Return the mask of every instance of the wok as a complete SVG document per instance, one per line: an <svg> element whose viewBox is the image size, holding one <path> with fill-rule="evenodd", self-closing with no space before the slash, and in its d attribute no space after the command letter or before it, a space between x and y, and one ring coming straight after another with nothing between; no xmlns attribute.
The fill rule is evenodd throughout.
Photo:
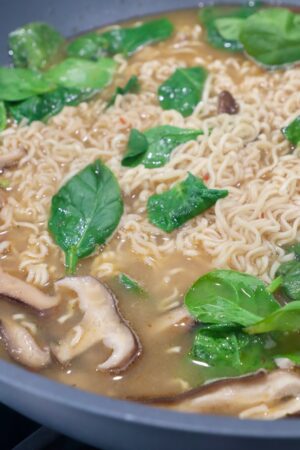
<svg viewBox="0 0 300 450"><path fill-rule="evenodd" d="M210 449L217 450L225 447L233 450L242 448L267 448L272 439L272 450L295 447L300 437L300 422L296 419L281 420L276 422L240 421L234 418L206 416L178 413L105 397L88 393L57 383L0 360L0 401L32 419L53 429L94 446L112 450L183 450ZM10 31L27 22L38 20L45 21L55 26L67 36L98 26L144 15L175 9L197 6L197 0L25 0L9 0L1 3L0 52L1 63L8 63L7 47L7 36ZM299 5L299 0L284 0L280 3Z"/></svg>

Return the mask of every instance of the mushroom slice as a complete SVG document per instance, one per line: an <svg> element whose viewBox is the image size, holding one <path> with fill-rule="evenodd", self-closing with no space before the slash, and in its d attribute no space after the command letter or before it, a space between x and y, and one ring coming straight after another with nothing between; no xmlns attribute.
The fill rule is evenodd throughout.
<svg viewBox="0 0 300 450"><path fill-rule="evenodd" d="M173 309L165 313L155 320L156 321L152 324L151 331L155 333L159 333L164 332L171 329L172 327L177 328L183 329L185 330L190 327L194 324L194 320L187 310L184 306L180 306Z"/></svg>
<svg viewBox="0 0 300 450"><path fill-rule="evenodd" d="M0 318L0 326L1 334L3 338L8 352L12 358L23 365L35 370L42 369L48 365L51 360L49 347L43 349L38 346L33 337L26 328L14 321L8 318Z"/></svg>
<svg viewBox="0 0 300 450"><path fill-rule="evenodd" d="M6 154L4 154L0 155L0 169L5 169L3 168L9 167L17 163L24 155L24 151L20 150L21 149L18 149L11 151Z"/></svg>
<svg viewBox="0 0 300 450"><path fill-rule="evenodd" d="M21 280L16 277L12 276L1 270L0 271L0 295L16 300L38 310L39 311L43 311L58 305L59 301L59 296L49 296L44 293L35 287Z"/></svg>
<svg viewBox="0 0 300 450"><path fill-rule="evenodd" d="M235 379L220 380L173 397L152 401L156 404L161 402L161 406L168 406L177 410L195 413L209 413L218 414L225 412L229 415L237 415L241 418L270 419L277 419L300 411L300 375L298 371L276 370L270 373L266 373L262 371L255 374Z"/></svg>
<svg viewBox="0 0 300 450"><path fill-rule="evenodd" d="M57 287L69 288L77 293L79 300L79 306L84 315L80 323L68 332L66 336L56 345L52 345L51 348L57 359L62 363L66 363L84 352L96 344L102 341L105 346L112 349L112 353L104 363L98 365L97 369L105 371L121 371L126 369L130 363L132 363L140 353L141 349L137 337L124 320L117 309L116 300L112 292L95 278L89 276L84 277L67 277L55 283Z"/></svg>

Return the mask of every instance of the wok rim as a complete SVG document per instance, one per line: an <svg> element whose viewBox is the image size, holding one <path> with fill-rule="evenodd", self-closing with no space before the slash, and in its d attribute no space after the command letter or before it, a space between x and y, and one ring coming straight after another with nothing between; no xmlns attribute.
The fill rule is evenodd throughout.
<svg viewBox="0 0 300 450"><path fill-rule="evenodd" d="M117 420L123 421L137 425L167 430L173 430L196 434L204 434L214 436L249 438L259 438L268 439L272 438L289 439L296 439L300 437L299 419L292 418L268 421L260 420L243 420L233 417L206 415L172 411L125 400L116 399L88 392L63 384L27 370L5 361L0 361L0 383L11 389L39 398L40 401L45 400L57 406L61 405L76 411L80 411Z"/></svg>

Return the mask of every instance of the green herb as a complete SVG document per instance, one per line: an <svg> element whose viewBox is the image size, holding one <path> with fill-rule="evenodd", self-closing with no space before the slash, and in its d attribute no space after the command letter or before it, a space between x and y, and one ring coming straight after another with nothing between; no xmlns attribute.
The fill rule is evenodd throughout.
<svg viewBox="0 0 300 450"><path fill-rule="evenodd" d="M143 133L139 132L138 130L132 129L130 134L126 153L122 160L122 166L134 167L142 163L147 168L154 168L164 166L169 160L171 152L178 146L191 140L195 140L200 135L204 133L200 130L185 129L166 125L149 129Z"/></svg>
<svg viewBox="0 0 300 450"><path fill-rule="evenodd" d="M191 315L199 321L207 323L223 325L227 323L243 326L253 324L280 308L277 302L261 280L250 275L230 270L214 270L199 278L189 290L185 297L185 304Z"/></svg>
<svg viewBox="0 0 300 450"><path fill-rule="evenodd" d="M77 56L92 59L96 59L103 54L109 55L122 54L129 56L141 48L148 44L152 44L169 38L173 34L174 28L171 22L165 18L161 18L150 21L134 27L126 28L119 28L108 31L101 34L94 33L90 33L84 36L81 36L73 41L68 48L68 54L72 56Z"/></svg>
<svg viewBox="0 0 300 450"><path fill-rule="evenodd" d="M268 354L271 338L268 336L251 336L246 334L239 330L233 328L221 329L213 329L199 328L196 333L192 350L190 355L192 359L200 361L217 370L217 372L213 373L212 377L229 376L236 376L256 371L261 368L272 369L275 365L272 358Z"/></svg>
<svg viewBox="0 0 300 450"><path fill-rule="evenodd" d="M122 87L118 86L115 90L115 92L107 104L107 108L113 105L118 95L125 95L128 93L138 93L140 89L140 85L137 76L133 75L128 81L124 87Z"/></svg>
<svg viewBox="0 0 300 450"><path fill-rule="evenodd" d="M53 83L42 75L29 69L18 68L0 67L0 100L7 101L19 101L35 95L47 92L55 87Z"/></svg>
<svg viewBox="0 0 300 450"><path fill-rule="evenodd" d="M44 23L38 22L34 22L17 29L9 34L9 45L15 67L27 67L33 69L42 69L51 62L58 52L64 41L63 37L52 27Z"/></svg>
<svg viewBox="0 0 300 450"><path fill-rule="evenodd" d="M10 180L7 179L1 176L0 177L0 188L3 189L8 189L6 188L10 187Z"/></svg>
<svg viewBox="0 0 300 450"><path fill-rule="evenodd" d="M66 265L69 273L74 273L78 260L91 254L95 249L97 245L104 244L117 227L123 212L123 203L120 188L116 179L112 172L98 159L69 180L52 199L51 214L49 221L49 229L53 236L56 243L62 248L66 255Z"/></svg>
<svg viewBox="0 0 300 450"><path fill-rule="evenodd" d="M283 294L287 296L289 300L300 300L300 261L294 260L281 264L277 271L276 275L281 278L281 289Z"/></svg>
<svg viewBox="0 0 300 450"><path fill-rule="evenodd" d="M9 104L8 109L11 116L18 122L26 118L29 123L36 121L47 121L52 116L57 114L66 106L75 106L84 101L88 100L95 95L98 91L90 89L82 90L60 87L55 90L38 96L31 97L23 102Z"/></svg>
<svg viewBox="0 0 300 450"><path fill-rule="evenodd" d="M106 55L105 46L106 41L100 35L95 32L92 32L87 34L80 36L74 40L68 45L67 49L67 53L69 57L84 58L94 60L96 60Z"/></svg>
<svg viewBox="0 0 300 450"><path fill-rule="evenodd" d="M159 87L158 92L159 101L162 108L166 110L174 109L179 112L185 117L190 116L201 99L207 75L207 73L205 69L201 67L190 67L192 68L178 69Z"/></svg>
<svg viewBox="0 0 300 450"><path fill-rule="evenodd" d="M295 301L288 304L274 312L262 320L257 323L246 328L245 331L250 334L256 334L265 333L273 331L288 332L294 332L300 330L300 301Z"/></svg>
<svg viewBox="0 0 300 450"><path fill-rule="evenodd" d="M0 131L4 130L6 128L7 118L6 108L4 102L2 101L0 101Z"/></svg>
<svg viewBox="0 0 300 450"><path fill-rule="evenodd" d="M170 232L179 227L189 220L195 217L215 204L217 200L225 197L229 194L227 190L208 189L205 185L202 180L189 173L188 177L182 182L178 183L171 189L161 194L152 195L148 200L147 208L149 221L166 232Z"/></svg>
<svg viewBox="0 0 300 450"><path fill-rule="evenodd" d="M292 12L293 11L283 8L267 8L257 12L244 21L240 35L240 40L247 54L257 62L271 68L278 67L300 61L300 15Z"/></svg>
<svg viewBox="0 0 300 450"><path fill-rule="evenodd" d="M47 73L47 79L51 81L54 84L69 88L84 89L101 89L111 82L112 78L117 66L116 62L114 60L107 58L103 58L98 61L90 61L78 58L66 58L64 61L57 65L52 67Z"/></svg>
<svg viewBox="0 0 300 450"><path fill-rule="evenodd" d="M145 296L145 291L141 285L135 280L131 278L125 274L124 273L120 273L118 277L119 282L123 285L125 289L131 292L136 295L143 296Z"/></svg>
<svg viewBox="0 0 300 450"><path fill-rule="evenodd" d="M249 2L248 6L245 6L237 8L231 8L220 6L210 6L199 9L199 18L206 29L206 38L209 43L216 48L223 49L234 52L241 51L243 47L239 39L241 28L246 18L247 18L256 12L260 4L256 2Z"/></svg>
<svg viewBox="0 0 300 450"><path fill-rule="evenodd" d="M286 249L287 252L290 253L294 253L297 260L300 260L300 242L297 242L293 244L288 246Z"/></svg>
<svg viewBox="0 0 300 450"><path fill-rule="evenodd" d="M300 115L295 119L286 127L282 129L282 132L288 141L292 143L294 146L298 146L300 143Z"/></svg>

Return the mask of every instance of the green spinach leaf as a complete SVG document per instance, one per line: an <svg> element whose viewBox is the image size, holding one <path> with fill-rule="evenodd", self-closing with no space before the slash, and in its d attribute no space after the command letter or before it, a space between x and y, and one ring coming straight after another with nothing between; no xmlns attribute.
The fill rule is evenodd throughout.
<svg viewBox="0 0 300 450"><path fill-rule="evenodd" d="M283 294L287 296L289 300L300 300L300 261L295 260L283 263L277 270L276 275L282 279L281 284L281 289Z"/></svg>
<svg viewBox="0 0 300 450"><path fill-rule="evenodd" d="M295 243L286 247L286 251L289 253L294 253L297 260L300 260L300 242L295 242Z"/></svg>
<svg viewBox="0 0 300 450"><path fill-rule="evenodd" d="M0 131L4 130L6 127L7 120L7 116L5 104L3 101L0 101Z"/></svg>
<svg viewBox="0 0 300 450"><path fill-rule="evenodd" d="M246 274L230 270L214 270L199 278L188 291L185 297L185 304L191 315L196 319L203 322L223 325L229 323L242 326L246 326L254 323L267 316L281 308L273 296L267 289L264 283L256 277Z"/></svg>
<svg viewBox="0 0 300 450"><path fill-rule="evenodd" d="M37 70L43 68L50 63L57 54L64 41L63 37L52 27L45 23L37 22L32 22L14 31L9 34L9 45L15 67L26 67Z"/></svg>
<svg viewBox="0 0 300 450"><path fill-rule="evenodd" d="M71 56L77 56L92 59L96 59L104 54L108 55L123 54L128 57L141 48L148 44L152 44L168 38L173 34L174 28L171 22L167 18L162 18L146 22L140 25L128 28L118 28L110 30L100 34L94 32L81 36L73 41L68 48L68 54Z"/></svg>
<svg viewBox="0 0 300 450"><path fill-rule="evenodd" d="M178 146L191 140L196 140L199 135L203 134L202 130L185 129L167 125L163 125L148 130L143 133L138 132L137 130L133 129L130 134L126 153L122 160L122 166L134 167L142 163L147 168L155 168L163 166L168 162L172 151Z"/></svg>
<svg viewBox="0 0 300 450"><path fill-rule="evenodd" d="M247 54L257 62L267 67L274 68L300 61L300 15L292 12L293 11L283 8L267 8L259 11L251 16L243 23L240 35L240 40Z"/></svg>
<svg viewBox="0 0 300 450"><path fill-rule="evenodd" d="M106 44L106 40L102 38L99 34L95 32L91 32L80 36L72 41L67 48L67 53L69 57L82 58L90 59L92 60L96 60L106 55L106 51L105 48Z"/></svg>
<svg viewBox="0 0 300 450"><path fill-rule="evenodd" d="M267 336L254 336L248 335L237 329L233 328L222 329L204 328L199 328L196 333L191 353L191 358L207 365L213 369L212 374L212 378L218 378L226 376L237 376L256 371L261 368L271 369L276 366L268 351L270 345L271 337Z"/></svg>
<svg viewBox="0 0 300 450"><path fill-rule="evenodd" d="M244 6L237 8L230 8L222 6L209 6L200 9L199 16L200 22L206 27L206 39L212 46L219 49L223 49L234 52L243 50L243 47L239 39L241 28L245 19L255 13L260 6L260 3L256 2L249 2L248 6Z"/></svg>
<svg viewBox="0 0 300 450"><path fill-rule="evenodd" d="M245 331L250 334L257 334L270 332L274 331L287 332L294 332L300 330L300 301L295 301L288 304L269 315L265 318L257 323L246 328L245 327Z"/></svg>
<svg viewBox="0 0 300 450"><path fill-rule="evenodd" d="M127 275L123 273L119 273L118 279L121 285L127 290L136 295L144 297L146 293L142 286L135 280L131 278Z"/></svg>
<svg viewBox="0 0 300 450"><path fill-rule="evenodd" d="M147 208L149 221L166 232L171 232L182 225L189 220L195 217L215 204L217 200L225 197L229 194L227 190L208 189L205 185L202 180L189 173L188 177L182 182L178 183L171 189L161 194L152 195L148 200Z"/></svg>
<svg viewBox="0 0 300 450"><path fill-rule="evenodd" d="M300 143L300 114L296 119L291 122L288 126L282 129L282 132L288 141L292 143L294 146L298 146Z"/></svg>
<svg viewBox="0 0 300 450"><path fill-rule="evenodd" d="M185 117L191 115L197 105L201 100L207 75L207 73L205 69L201 67L193 67L189 68L178 69L162 84L161 84L158 90L158 96L161 107L165 110L174 109L179 112Z"/></svg>
<svg viewBox="0 0 300 450"><path fill-rule="evenodd" d="M29 69L4 67L0 67L0 100L5 101L18 101L23 100L34 95L44 93L49 91L55 87L54 83L46 79L43 75Z"/></svg>
<svg viewBox="0 0 300 450"><path fill-rule="evenodd" d="M99 91L90 89L80 90L73 88L59 87L53 91L37 96L30 97L30 98L21 102L8 104L8 109L11 116L18 122L26 118L29 124L34 121L47 121L52 116L57 114L66 106L75 106L84 101L88 100L95 95Z"/></svg>
<svg viewBox="0 0 300 450"><path fill-rule="evenodd" d="M107 104L107 108L113 105L114 105L116 99L118 95L125 95L128 93L138 93L140 89L140 85L137 76L133 75L128 81L124 87L122 87L118 86L115 90L115 92Z"/></svg>
<svg viewBox="0 0 300 450"><path fill-rule="evenodd" d="M78 260L91 254L95 249L97 245L105 244L105 242L117 228L123 212L123 202L119 185L115 177L109 168L104 165L100 160L96 160L94 163L89 165L66 183L52 199L51 212L49 223L49 229L53 236L56 243L62 248L66 255L66 265L69 273L74 273Z"/></svg>
<svg viewBox="0 0 300 450"><path fill-rule="evenodd" d="M117 66L116 62L114 60L107 58L103 58L98 61L90 61L78 58L68 58L59 64L49 69L46 75L48 80L54 84L68 88L85 89L101 89L110 83Z"/></svg>

